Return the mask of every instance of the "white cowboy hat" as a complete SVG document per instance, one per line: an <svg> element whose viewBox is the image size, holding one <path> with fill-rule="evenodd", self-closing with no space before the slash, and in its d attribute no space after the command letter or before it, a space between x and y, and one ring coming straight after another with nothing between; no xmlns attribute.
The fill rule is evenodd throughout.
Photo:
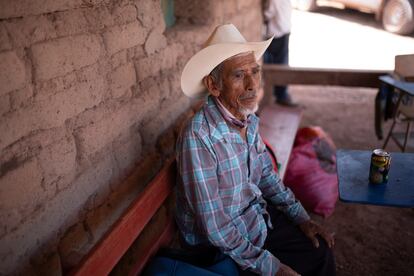
<svg viewBox="0 0 414 276"><path fill-rule="evenodd" d="M218 65L225 60L240 53L250 52L254 52L256 60L259 60L272 41L273 37L265 41L259 42L247 42L246 40L239 31L233 24L219 25L210 36L205 44L206 46L192 57L187 63L184 68L181 77L181 87L184 94L189 97L194 98L204 97L206 90L201 80L206 76Z"/></svg>

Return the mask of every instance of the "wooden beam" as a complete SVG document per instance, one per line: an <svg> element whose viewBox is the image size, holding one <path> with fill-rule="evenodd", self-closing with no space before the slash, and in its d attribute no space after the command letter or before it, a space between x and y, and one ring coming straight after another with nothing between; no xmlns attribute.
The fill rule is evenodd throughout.
<svg viewBox="0 0 414 276"><path fill-rule="evenodd" d="M309 68L291 67L284 65L263 64L263 73L265 84L265 86L298 84L309 85L326 85L337 86L360 87L371 87L378 88L380 83L378 77L390 73L390 71L382 70L367 70L345 69L329 69Z"/></svg>

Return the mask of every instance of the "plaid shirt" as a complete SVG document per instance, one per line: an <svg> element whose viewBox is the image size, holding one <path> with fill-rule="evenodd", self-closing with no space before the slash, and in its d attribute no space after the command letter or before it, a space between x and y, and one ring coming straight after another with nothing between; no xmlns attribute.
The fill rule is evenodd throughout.
<svg viewBox="0 0 414 276"><path fill-rule="evenodd" d="M290 190L284 186L278 175L274 172L271 161L258 131L258 125L259 119L254 115L249 116L250 123L247 129L247 142L243 139L238 131L228 126L211 97L208 97L206 104L192 119L182 133L177 142L177 157L179 174L178 178L176 219L181 232L186 242L191 245L213 245L232 258L244 269L249 269L262 275L274 275L279 267L279 260L268 251L262 248L267 235L267 227L272 228L266 209L266 203L265 198L286 214L294 223L298 224L310 219L306 212Z"/></svg>

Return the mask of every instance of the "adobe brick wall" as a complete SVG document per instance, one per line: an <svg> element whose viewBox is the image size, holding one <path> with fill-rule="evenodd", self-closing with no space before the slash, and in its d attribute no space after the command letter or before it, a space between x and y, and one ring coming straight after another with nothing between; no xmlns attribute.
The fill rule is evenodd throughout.
<svg viewBox="0 0 414 276"><path fill-rule="evenodd" d="M237 25L248 40L261 40L260 0L219 0L203 1L175 0L177 24L166 30L159 0L0 0L0 274L26 273L33 274L60 274L74 266L102 235L157 171L165 159L172 154L179 127L192 113L191 107L194 103L181 94L179 83L180 73L186 61L202 44L216 24L232 22Z"/></svg>

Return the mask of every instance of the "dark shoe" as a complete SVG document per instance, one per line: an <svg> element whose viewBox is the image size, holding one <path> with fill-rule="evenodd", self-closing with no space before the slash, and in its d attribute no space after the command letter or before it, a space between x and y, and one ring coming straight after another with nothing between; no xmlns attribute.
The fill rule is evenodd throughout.
<svg viewBox="0 0 414 276"><path fill-rule="evenodd" d="M290 98L279 100L278 98L276 101L277 104L288 107L298 107L299 105L299 104L295 102L289 97Z"/></svg>

